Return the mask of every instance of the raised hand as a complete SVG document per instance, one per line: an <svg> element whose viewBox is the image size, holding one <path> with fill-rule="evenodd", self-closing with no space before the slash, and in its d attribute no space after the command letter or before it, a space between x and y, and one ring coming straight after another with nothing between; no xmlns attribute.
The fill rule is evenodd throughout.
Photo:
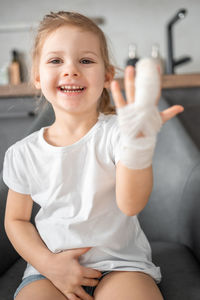
<svg viewBox="0 0 200 300"><path fill-rule="evenodd" d="M114 101L117 108L120 108L132 103L135 101L135 71L134 67L130 66L127 66L125 70L124 87L125 87L126 101L124 98L121 92L119 84L115 79L111 83L111 90L113 98ZM175 105L171 107L159 113L162 119L163 124L164 123L183 111L184 110L183 106L179 105ZM159 92L156 100L155 98L155 102L158 102L160 97L160 93Z"/></svg>
<svg viewBox="0 0 200 300"><path fill-rule="evenodd" d="M96 286L98 283L98 278L101 277L101 272L93 269L84 267L80 265L78 260L80 256L90 250L90 248L79 248L81 249L76 249L64 251L56 254L52 253L49 258L48 263L46 274L44 274L67 298L69 300L91 300L94 298L85 292L81 285L88 286Z"/></svg>

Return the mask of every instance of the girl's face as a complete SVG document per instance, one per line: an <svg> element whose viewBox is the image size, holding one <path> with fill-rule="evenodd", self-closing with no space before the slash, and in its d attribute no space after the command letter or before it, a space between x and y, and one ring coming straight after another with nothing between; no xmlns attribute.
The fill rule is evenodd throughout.
<svg viewBox="0 0 200 300"><path fill-rule="evenodd" d="M104 87L108 87L109 83L109 75L106 75L104 63L101 55L99 38L94 33L87 31L82 31L79 27L71 26L63 26L51 33L46 39L41 50L41 54L39 66L39 73L35 81L36 87L41 89L45 97L52 105L56 113L58 111L64 111L77 114L85 112L91 111L96 113L97 103L102 93Z"/></svg>

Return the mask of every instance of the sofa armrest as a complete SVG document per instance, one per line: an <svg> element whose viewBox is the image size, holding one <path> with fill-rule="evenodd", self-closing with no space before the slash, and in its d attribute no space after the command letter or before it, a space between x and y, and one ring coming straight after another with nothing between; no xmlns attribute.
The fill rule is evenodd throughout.
<svg viewBox="0 0 200 300"><path fill-rule="evenodd" d="M200 160L194 167L189 175L183 191L182 200L179 208L178 219L178 227L179 235L178 237L180 242L190 247L200 263L200 229L199 231L200 225Z"/></svg>
<svg viewBox="0 0 200 300"><path fill-rule="evenodd" d="M15 251L8 238L5 232L4 223L5 209L8 190L7 186L4 183L2 179L2 172L0 175L0 275L4 273L19 257L18 253Z"/></svg>
<svg viewBox="0 0 200 300"><path fill-rule="evenodd" d="M18 253L15 251L7 236L5 232L4 223L5 211L8 189L7 187L4 183L2 177L2 171L0 174L0 275L4 273L19 257ZM40 109L40 112L30 128L28 130L26 135L30 134L35 131L40 129L41 127L48 126L54 121L54 114L51 106L47 103L44 107ZM34 204L33 207L32 218L31 220L34 224L34 217L36 214L39 208L37 204Z"/></svg>
<svg viewBox="0 0 200 300"><path fill-rule="evenodd" d="M164 125L159 134L153 162L154 182L153 190L151 196L147 205L139 216L142 227L148 238L152 241L180 242L191 248L200 259L200 233L197 231L200 226L200 218L198 218L198 214L200 206L200 153L198 148L177 116ZM161 99L160 104L160 111L170 106L164 99Z"/></svg>

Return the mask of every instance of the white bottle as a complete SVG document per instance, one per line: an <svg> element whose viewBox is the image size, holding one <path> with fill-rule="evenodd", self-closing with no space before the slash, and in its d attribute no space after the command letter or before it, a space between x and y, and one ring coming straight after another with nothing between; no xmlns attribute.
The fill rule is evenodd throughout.
<svg viewBox="0 0 200 300"><path fill-rule="evenodd" d="M128 54L128 58L126 62L127 67L128 65L132 65L134 68L136 64L139 60L139 58L137 56L137 48L136 44L132 43L133 44L129 44Z"/></svg>
<svg viewBox="0 0 200 300"><path fill-rule="evenodd" d="M154 44L152 45L151 56L157 63L159 65L161 74L165 73L164 72L164 64L162 59L160 55L160 49L158 44Z"/></svg>

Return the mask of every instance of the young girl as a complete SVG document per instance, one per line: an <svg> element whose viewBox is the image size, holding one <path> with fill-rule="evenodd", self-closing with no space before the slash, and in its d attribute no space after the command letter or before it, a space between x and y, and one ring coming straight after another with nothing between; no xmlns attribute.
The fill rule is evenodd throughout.
<svg viewBox="0 0 200 300"><path fill-rule="evenodd" d="M101 30L89 19L77 13L59 12L45 16L38 31L33 52L32 75L35 87L41 90L46 99L51 103L55 113L55 121L51 126L43 128L11 146L6 153L4 164L4 180L9 188L5 220L5 226L8 237L17 251L28 263L21 283L14 296L16 300L66 300L99 300L163 300L156 283L161 280L160 269L152 263L150 246L138 222L136 215L145 207L152 189L152 157L157 133L160 127L160 121L165 122L184 109L178 105L159 114L155 102L159 95L159 89L143 97L139 85L134 93L134 68L127 67L125 73L125 89L127 102L123 99L118 83L113 81L114 67L110 64L105 37ZM36 229L30 222L33 200L41 206L36 218ZM113 114L114 110L110 104L108 89L111 83L112 94L118 111L118 116ZM159 73L150 62L150 76L146 83ZM153 98L153 102L145 106L141 99Z"/></svg>

